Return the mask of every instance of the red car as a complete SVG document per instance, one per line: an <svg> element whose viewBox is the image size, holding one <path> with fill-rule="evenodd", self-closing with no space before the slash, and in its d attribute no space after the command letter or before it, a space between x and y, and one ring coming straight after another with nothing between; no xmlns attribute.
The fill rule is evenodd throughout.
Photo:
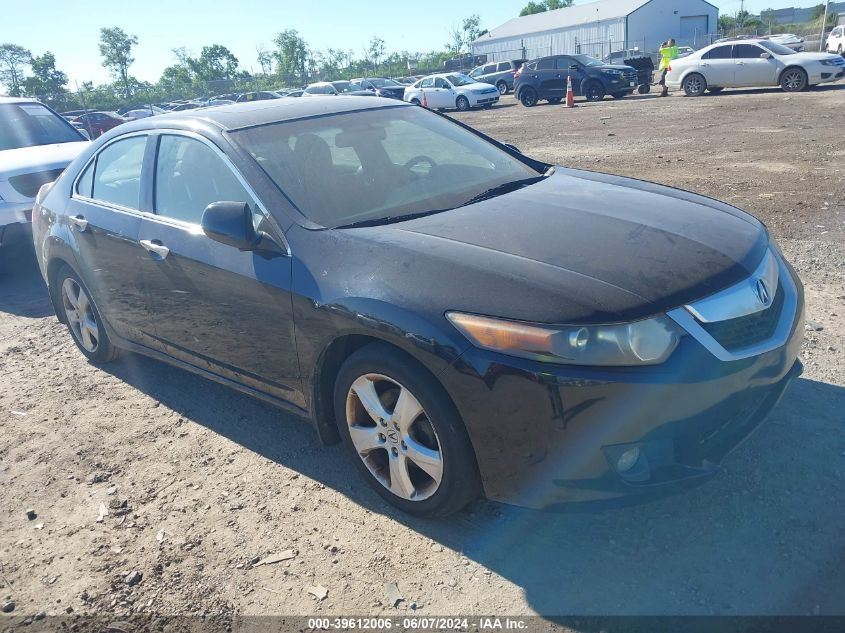
<svg viewBox="0 0 845 633"><path fill-rule="evenodd" d="M76 117L72 122L77 124L88 132L92 140L113 128L127 121L115 112L90 112Z"/></svg>

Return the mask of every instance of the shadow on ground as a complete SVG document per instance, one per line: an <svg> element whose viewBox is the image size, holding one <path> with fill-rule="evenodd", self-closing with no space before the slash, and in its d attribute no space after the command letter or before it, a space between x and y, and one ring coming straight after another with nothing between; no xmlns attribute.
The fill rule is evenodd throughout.
<svg viewBox="0 0 845 633"><path fill-rule="evenodd" d="M677 495L616 509L586 510L582 507L552 513L521 510L481 501L457 516L438 521L414 519L392 509L365 485L340 446L322 447L307 422L184 371L141 356L129 355L104 369L191 420L253 452L325 484L353 500L455 550L522 589L529 606L546 617L565 615L726 615L845 614L845 538L841 529L845 502L845 430L841 411L845 410L845 388L805 379L797 380L762 428L727 460L721 473L699 488ZM43 314L50 307L40 279L30 271L16 279L0 279L0 309L24 314L26 305ZM221 417L220 410L238 410L237 418Z"/></svg>
<svg viewBox="0 0 845 633"><path fill-rule="evenodd" d="M42 279L32 250L27 248L16 248L13 253L4 253L0 273L0 312L25 317L38 318L54 314L45 283Z"/></svg>

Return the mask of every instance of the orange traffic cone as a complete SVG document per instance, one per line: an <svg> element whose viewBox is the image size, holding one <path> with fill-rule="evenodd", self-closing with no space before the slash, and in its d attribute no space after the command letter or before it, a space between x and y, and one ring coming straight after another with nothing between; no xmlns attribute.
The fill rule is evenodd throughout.
<svg viewBox="0 0 845 633"><path fill-rule="evenodd" d="M574 94L572 86L571 76L568 76L567 79L566 107L569 108L576 107L574 100Z"/></svg>
<svg viewBox="0 0 845 633"><path fill-rule="evenodd" d="M426 94L424 90L422 92L423 101L422 99L422 105L424 108L428 108L428 104Z"/></svg>

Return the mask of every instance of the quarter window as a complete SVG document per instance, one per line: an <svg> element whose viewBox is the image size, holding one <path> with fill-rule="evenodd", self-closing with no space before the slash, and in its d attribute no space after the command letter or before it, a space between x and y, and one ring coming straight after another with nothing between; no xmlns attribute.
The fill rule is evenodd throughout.
<svg viewBox="0 0 845 633"><path fill-rule="evenodd" d="M92 197L92 193L94 169L95 162L91 161L82 174L77 182L76 193L89 198Z"/></svg>
<svg viewBox="0 0 845 633"><path fill-rule="evenodd" d="M160 139L155 174L155 212L159 215L190 223L200 224L205 208L211 203L224 201L248 203L254 207L252 200L229 166L206 144L191 138L173 135L163 135Z"/></svg>
<svg viewBox="0 0 845 633"><path fill-rule="evenodd" d="M140 209L140 196L142 167L147 138L146 136L136 136L112 143L103 149L97 157L93 186L92 198L136 210Z"/></svg>

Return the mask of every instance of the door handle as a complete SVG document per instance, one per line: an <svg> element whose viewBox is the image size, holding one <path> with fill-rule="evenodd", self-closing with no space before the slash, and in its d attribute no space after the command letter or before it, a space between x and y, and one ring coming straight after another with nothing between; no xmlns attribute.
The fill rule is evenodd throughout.
<svg viewBox="0 0 845 633"><path fill-rule="evenodd" d="M88 226L88 222L82 215L78 215L69 217L69 221L81 232L85 232Z"/></svg>
<svg viewBox="0 0 845 633"><path fill-rule="evenodd" d="M739 61L738 60L737 65L744 65L744 62Z"/></svg>
<svg viewBox="0 0 845 633"><path fill-rule="evenodd" d="M703 62L699 65L703 67L708 67L709 65L710 64L706 63Z"/></svg>
<svg viewBox="0 0 845 633"><path fill-rule="evenodd" d="M168 247L164 246L159 240L140 240L140 243L143 248L149 252L158 256L163 259L167 257L170 251Z"/></svg>

